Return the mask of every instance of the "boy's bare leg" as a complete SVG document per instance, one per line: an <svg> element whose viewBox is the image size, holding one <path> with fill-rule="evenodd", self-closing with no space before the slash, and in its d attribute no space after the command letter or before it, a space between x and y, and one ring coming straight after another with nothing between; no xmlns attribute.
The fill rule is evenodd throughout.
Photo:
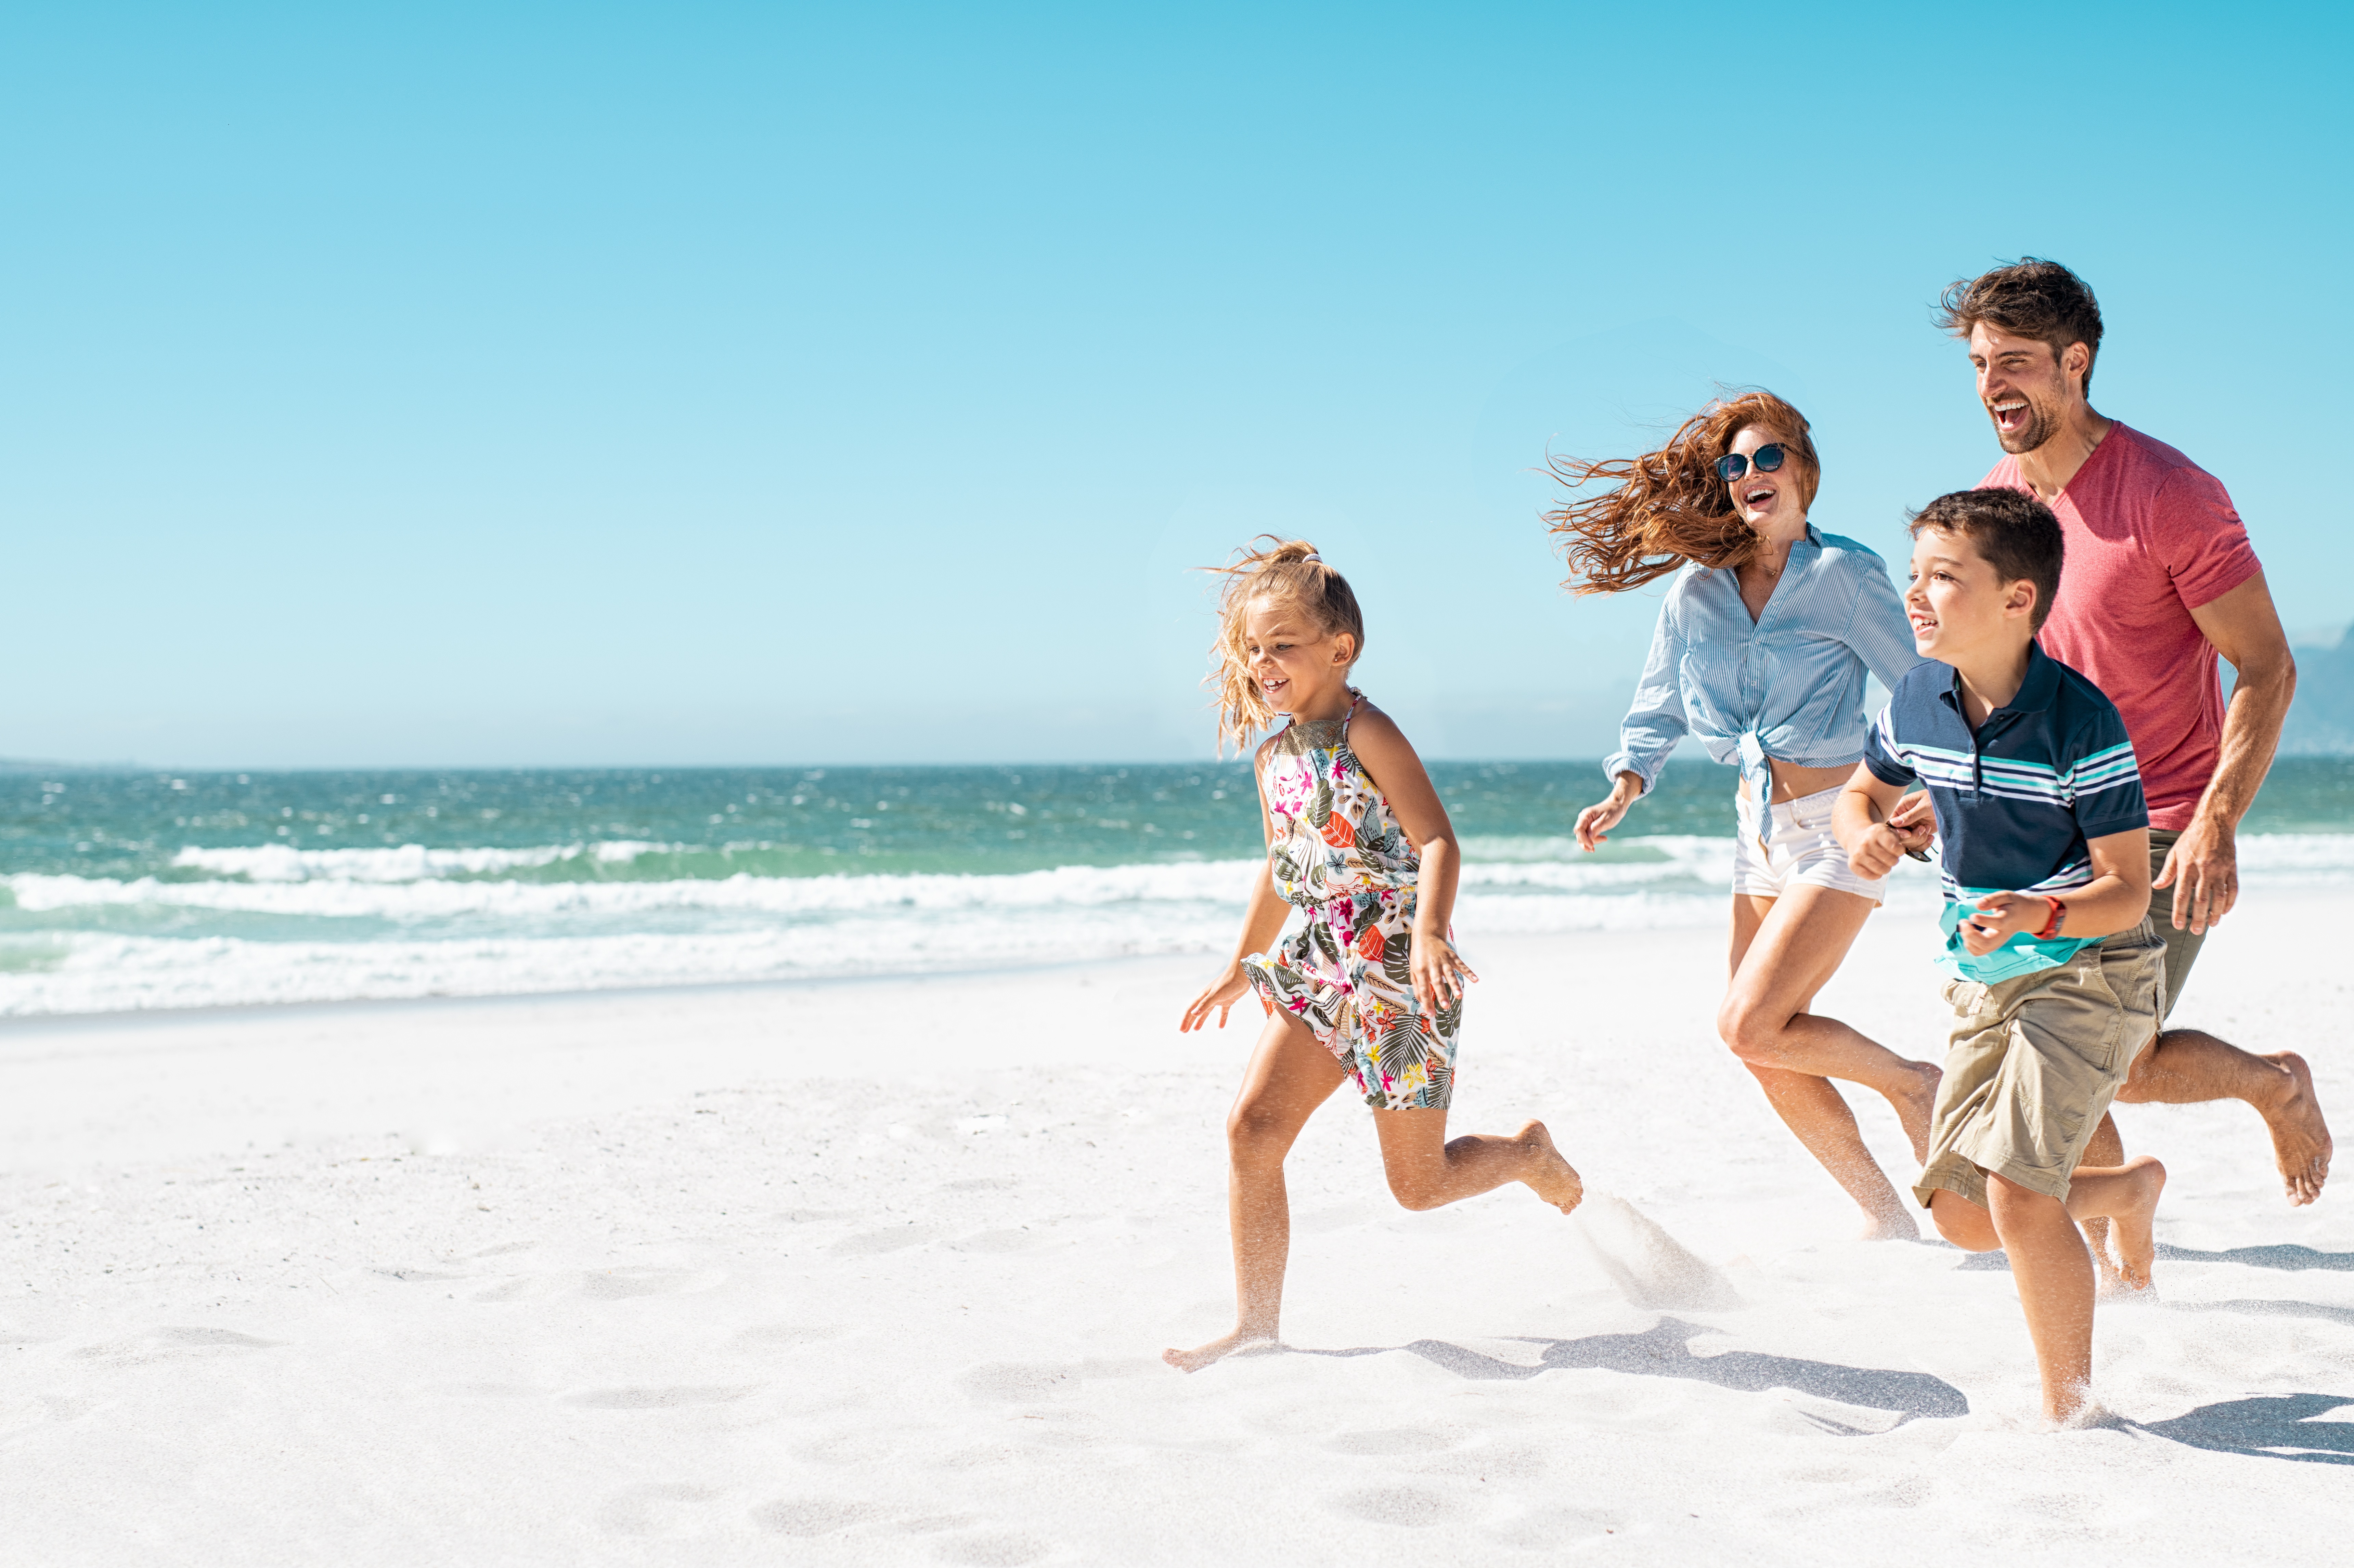
<svg viewBox="0 0 2354 1568"><path fill-rule="evenodd" d="M2062 1202L1989 1172L1987 1181L1989 1216L2009 1259L2038 1361L2043 1413L2050 1420L2064 1423L2082 1414L2090 1403L2094 1277L2087 1247Z"/></svg>
<svg viewBox="0 0 2354 1568"><path fill-rule="evenodd" d="M2074 1222L2097 1216L2115 1224L2123 1268L2128 1281L2147 1285L2155 1250L2152 1220L2166 1179L2162 1165L2146 1155L2113 1170L2081 1167L2073 1173L2070 1198L2065 1203L1988 1172L1987 1214L2010 1264L2039 1362L2044 1415L2056 1422L2072 1421L2089 1408L2094 1284L2092 1262ZM1939 1205L1951 1194L1938 1193Z"/></svg>
<svg viewBox="0 0 2354 1568"><path fill-rule="evenodd" d="M1306 1120L1347 1077L1339 1061L1296 1019L1279 1013L1268 1021L1228 1118L1230 1227L1236 1280L1237 1320L1233 1332L1192 1350L1164 1350L1163 1361L1183 1372L1196 1371L1237 1350L1278 1340L1289 1235L1288 1195L1282 1163Z"/></svg>
<svg viewBox="0 0 2354 1568"><path fill-rule="evenodd" d="M1935 1065L1901 1058L1840 1022L1808 1012L1816 991L1834 974L1875 905L1862 895L1803 885L1776 899L1736 895L1734 903L1731 984L1718 1017L1721 1035L1757 1078L1778 1116L1866 1213L1868 1239L1918 1238L1918 1228L1911 1211L1864 1146L1851 1109L1829 1079L1838 1078L1863 1085L1888 1097L1919 1160L1925 1160L1929 1118L1941 1074Z"/></svg>
<svg viewBox="0 0 2354 1568"><path fill-rule="evenodd" d="M1577 1207L1583 1197L1582 1179L1558 1150L1543 1123L1530 1120L1513 1136L1464 1135L1450 1140L1446 1138L1447 1111L1440 1107L1373 1112L1390 1189L1399 1203L1409 1210L1430 1210L1518 1181L1566 1214Z"/></svg>
<svg viewBox="0 0 2354 1568"><path fill-rule="evenodd" d="M2115 1098L2126 1103L2191 1104L2234 1098L2247 1103L2264 1118L2274 1146L2276 1162L2288 1200L2298 1206L2315 1202L2327 1178L2334 1146L2317 1098L2309 1068L2301 1056L2290 1051L2260 1057L2200 1030L2179 1029L2165 1032L2135 1060L2132 1073Z"/></svg>

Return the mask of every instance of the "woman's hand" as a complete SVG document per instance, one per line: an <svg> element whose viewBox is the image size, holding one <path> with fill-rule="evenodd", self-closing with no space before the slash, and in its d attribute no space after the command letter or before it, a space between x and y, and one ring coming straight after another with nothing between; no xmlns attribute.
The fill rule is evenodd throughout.
<svg viewBox="0 0 2354 1568"><path fill-rule="evenodd" d="M1608 830L1616 826L1642 792L1639 776L1622 771L1609 797L1604 800L1582 810L1576 820L1574 832L1582 849L1591 853L1606 840Z"/></svg>
<svg viewBox="0 0 2354 1568"><path fill-rule="evenodd" d="M1252 988L1239 960L1230 960L1225 970L1189 1004L1181 1022L1181 1033L1207 1027L1210 1012L1216 1010L1218 1027L1225 1028L1231 1006Z"/></svg>
<svg viewBox="0 0 2354 1568"><path fill-rule="evenodd" d="M1476 982L1479 977L1465 965L1444 937L1435 931L1426 933L1418 930L1414 934L1409 967L1416 1001L1426 1014L1434 1014L1461 1000L1466 982Z"/></svg>

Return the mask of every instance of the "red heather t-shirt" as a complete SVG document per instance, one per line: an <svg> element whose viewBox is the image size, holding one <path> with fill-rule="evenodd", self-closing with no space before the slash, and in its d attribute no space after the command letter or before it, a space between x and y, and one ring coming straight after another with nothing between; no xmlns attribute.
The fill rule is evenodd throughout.
<svg viewBox="0 0 2354 1568"><path fill-rule="evenodd" d="M2186 829L2218 764L2223 710L2217 654L2190 614L2255 576L2261 567L2223 485L2172 448L2114 421L2109 431L2052 505L2066 540L2062 586L2038 640L2048 655L2088 676L2121 711L2138 763L2154 830ZM1980 485L2029 491L2015 457L2005 456Z"/></svg>

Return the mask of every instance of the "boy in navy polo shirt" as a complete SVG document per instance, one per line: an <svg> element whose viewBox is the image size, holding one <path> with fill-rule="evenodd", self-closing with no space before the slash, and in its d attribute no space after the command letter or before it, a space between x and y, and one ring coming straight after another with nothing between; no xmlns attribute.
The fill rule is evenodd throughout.
<svg viewBox="0 0 2354 1568"><path fill-rule="evenodd" d="M2116 708L2087 678L2046 656L2033 640L2058 588L2063 536L2049 508L2022 491L1982 490L1944 495L1917 514L1907 610L1923 662L1898 683L1833 813L1833 829L1859 876L1884 876L1905 850L1908 836L1885 820L1910 782L1926 786L1940 837L1952 1033L1917 1192L1945 1238L1969 1251L2007 1249L2037 1356L2046 1416L2066 1422L2089 1413L2094 1273L2076 1222L2104 1216L2114 1222L2120 1271L2130 1285L2147 1287L2154 1252L2152 1218L2166 1173L2147 1156L2111 1169L2080 1166L2086 1146L2137 1054L2157 1035L2165 948L2148 924L2147 814L2130 743Z"/></svg>

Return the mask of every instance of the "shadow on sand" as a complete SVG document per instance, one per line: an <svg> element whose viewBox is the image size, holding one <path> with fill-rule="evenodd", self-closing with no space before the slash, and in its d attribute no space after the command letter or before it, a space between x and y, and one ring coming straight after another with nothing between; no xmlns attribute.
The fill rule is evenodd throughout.
<svg viewBox="0 0 2354 1568"><path fill-rule="evenodd" d="M1479 1381L1528 1379L1552 1370L1600 1369L1633 1375L1681 1378L1752 1393L1781 1388L1859 1408L1893 1412L1903 1421L1924 1417L1956 1417L1968 1414L1967 1396L1944 1380L1918 1372L1869 1369L1746 1351L1698 1356L1688 1348L1690 1339L1713 1330L1669 1317L1644 1333L1593 1336L1567 1340L1513 1335L1519 1341L1543 1347L1535 1365L1503 1361L1447 1341L1423 1339L1400 1347L1370 1347L1303 1352L1339 1357L1381 1354L1404 1349L1464 1378ZM1855 1435L1864 1432L1810 1414L1808 1417L1827 1430Z"/></svg>
<svg viewBox="0 0 2354 1568"><path fill-rule="evenodd" d="M2323 1270L2354 1272L2354 1253L2326 1253L2294 1243L2241 1247L2220 1251L2200 1251L2159 1243L2157 1247L2157 1257L2162 1261L2232 1263L2283 1271Z"/></svg>
<svg viewBox="0 0 2354 1568"><path fill-rule="evenodd" d="M2217 1452L2336 1465L2354 1465L2354 1424L2312 1419L2354 1403L2354 1395L2297 1394L2284 1396L2253 1397L2200 1407L2170 1420L2154 1423L2124 1423L2128 1427L2191 1446Z"/></svg>

